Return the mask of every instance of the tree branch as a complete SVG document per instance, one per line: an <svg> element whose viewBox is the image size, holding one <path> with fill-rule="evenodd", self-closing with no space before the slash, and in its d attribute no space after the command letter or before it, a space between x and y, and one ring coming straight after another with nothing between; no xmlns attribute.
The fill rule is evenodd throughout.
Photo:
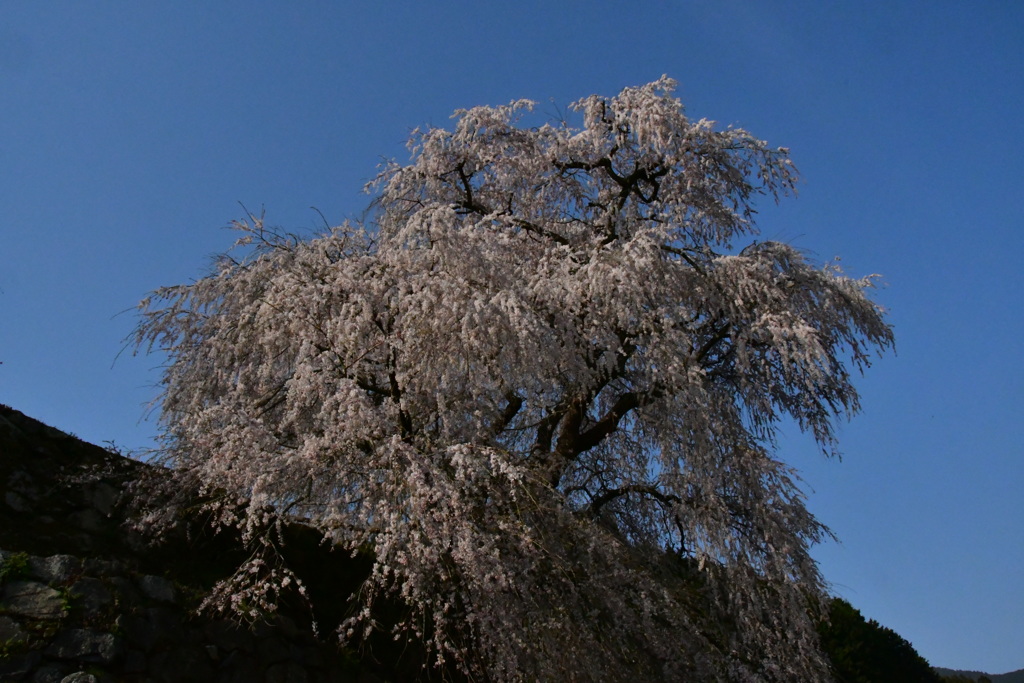
<svg viewBox="0 0 1024 683"><path fill-rule="evenodd" d="M500 417L494 426L493 430L494 436L499 435L512 421L521 409L524 403L524 399L514 392L509 392L506 396L508 402Z"/></svg>
<svg viewBox="0 0 1024 683"><path fill-rule="evenodd" d="M571 455L576 457L597 445L616 430L621 420L631 411L649 403L661 394L657 389L645 393L629 392L622 394L604 416L588 429L579 435L574 441L574 449Z"/></svg>
<svg viewBox="0 0 1024 683"><path fill-rule="evenodd" d="M590 516L595 516L604 505L619 497L633 493L646 495L659 501L667 506L678 505L684 502L678 496L664 493L654 486L641 484L631 484L625 486L607 490L600 495L593 498L587 509Z"/></svg>

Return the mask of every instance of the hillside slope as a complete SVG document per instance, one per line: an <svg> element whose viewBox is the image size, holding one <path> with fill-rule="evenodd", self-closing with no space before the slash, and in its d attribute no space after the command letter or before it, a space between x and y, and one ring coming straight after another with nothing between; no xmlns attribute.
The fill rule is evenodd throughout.
<svg viewBox="0 0 1024 683"><path fill-rule="evenodd" d="M1024 669L1014 671L1001 674L991 674L982 672L974 671L957 670L939 667L934 669L942 676L953 681L982 681L986 679L992 683L1024 683Z"/></svg>
<svg viewBox="0 0 1024 683"><path fill-rule="evenodd" d="M386 644L358 655L338 648L330 628L320 642L309 627L315 616L326 624L337 623L337 614L313 614L301 601L286 602L272 622L248 630L229 621L195 617L195 607L217 579L228 576L245 556L237 538L204 535L201 520L156 546L123 526L125 485L150 467L87 443L0 404L0 644L0 681L56 681L80 671L101 682L254 681L301 683L356 681L409 680L418 676L422 662L413 648L401 653ZM286 530L293 562L307 570L311 591L333 591L323 603L342 606L367 565L323 548L310 530L294 525Z"/></svg>

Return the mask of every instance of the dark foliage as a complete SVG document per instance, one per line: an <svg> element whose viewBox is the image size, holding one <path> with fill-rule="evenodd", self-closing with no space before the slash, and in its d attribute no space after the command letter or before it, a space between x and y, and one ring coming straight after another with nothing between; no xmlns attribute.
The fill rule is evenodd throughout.
<svg viewBox="0 0 1024 683"><path fill-rule="evenodd" d="M831 662L837 683L942 683L943 679L934 671L926 660L918 654L911 644L897 633L873 620L865 620L861 613L846 601L840 598L833 598L829 605L829 623L822 627L820 633L823 647Z"/></svg>

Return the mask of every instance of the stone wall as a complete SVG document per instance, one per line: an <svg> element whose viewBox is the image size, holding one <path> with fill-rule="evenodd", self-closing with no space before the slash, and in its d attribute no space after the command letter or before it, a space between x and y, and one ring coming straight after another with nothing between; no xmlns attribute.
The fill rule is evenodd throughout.
<svg viewBox="0 0 1024 683"><path fill-rule="evenodd" d="M157 546L124 526L124 487L148 466L86 443L0 404L0 680L64 683L211 681L314 683L321 681L399 681L435 677L422 670L422 651L383 644L356 654L338 647L330 629L321 641L309 629L314 617L336 624L341 612L311 615L307 606L284 606L273 622L242 626L233 622L196 616L196 607L217 578L229 575L245 551L234 537L197 534L166 538ZM368 565L321 547L316 534L295 525L289 531L295 565L322 603L339 609Z"/></svg>
<svg viewBox="0 0 1024 683"><path fill-rule="evenodd" d="M5 578L0 606L0 679L55 682L88 681L235 681L239 682L258 681L289 683L347 680L376 680L367 674L360 675L355 662L346 662L339 652L318 642L284 617L273 626L262 624L251 630L227 621L196 619L191 613L188 599L170 578L141 573L120 561L60 554L40 556L2 551L3 566L11 569Z"/></svg>

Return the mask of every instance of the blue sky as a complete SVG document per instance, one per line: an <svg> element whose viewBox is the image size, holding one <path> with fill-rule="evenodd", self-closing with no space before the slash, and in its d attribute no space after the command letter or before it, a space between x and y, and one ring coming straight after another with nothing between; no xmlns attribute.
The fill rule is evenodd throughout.
<svg viewBox="0 0 1024 683"><path fill-rule="evenodd" d="M789 433L780 448L805 475L812 510L843 539L815 552L835 589L864 613L905 636L933 665L1000 672L1024 667L1024 360L1024 229L1024 4L1013 2L541 2L479 2L348 2L3 2L0 43L0 401L90 441L140 449L150 444L157 426L141 419L154 396L160 358L118 354L135 321L131 308L151 289L204 276L211 256L231 245L227 222L264 206L270 223L301 231L321 224L314 205L333 223L361 213L369 199L360 192L382 158L407 159L404 141L414 126L446 125L453 109L529 97L551 114L578 98L672 75L690 115L744 127L775 145L788 146L804 177L798 199L761 207L762 238L787 240L825 261L840 254L850 275L881 273L886 286L877 292L896 330L898 354L881 359L861 381L864 412L841 430L844 459L826 462L800 434Z"/></svg>

